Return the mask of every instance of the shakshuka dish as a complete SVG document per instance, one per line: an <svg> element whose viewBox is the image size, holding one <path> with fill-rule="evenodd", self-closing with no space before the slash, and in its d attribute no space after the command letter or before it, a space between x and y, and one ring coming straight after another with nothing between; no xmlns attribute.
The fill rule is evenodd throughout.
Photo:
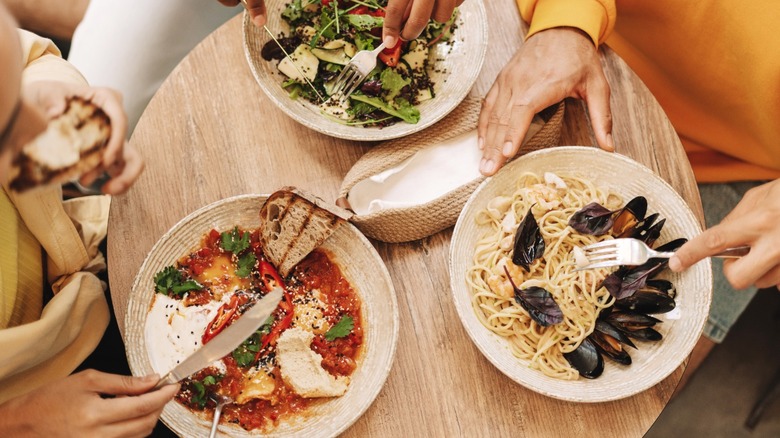
<svg viewBox="0 0 780 438"><path fill-rule="evenodd" d="M270 431L281 421L306 414L307 408L321 399L341 396L348 390L351 376L357 367L362 353L363 333L360 298L326 251L318 249L309 254L283 278L264 255L258 230L236 228L224 231L212 230L203 237L198 248L156 274L155 278L156 292L146 321L145 338L153 368L162 376L228 326L256 301L279 285L284 289L284 295L278 307L262 326L230 354L183 381L175 401L210 419L215 407L214 394L229 396L234 402L224 407L220 422L236 424L247 430Z"/></svg>

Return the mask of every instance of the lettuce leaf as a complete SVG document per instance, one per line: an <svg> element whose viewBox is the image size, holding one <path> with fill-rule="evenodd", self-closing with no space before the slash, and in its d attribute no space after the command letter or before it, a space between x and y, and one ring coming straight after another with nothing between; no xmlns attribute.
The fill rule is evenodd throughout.
<svg viewBox="0 0 780 438"><path fill-rule="evenodd" d="M400 118L408 123L415 124L419 122L420 114L419 110L412 105L407 101L403 99L397 99L395 102L396 105L392 105L380 98L366 96L364 95L353 94L350 98L353 100L366 103L375 107L386 113Z"/></svg>

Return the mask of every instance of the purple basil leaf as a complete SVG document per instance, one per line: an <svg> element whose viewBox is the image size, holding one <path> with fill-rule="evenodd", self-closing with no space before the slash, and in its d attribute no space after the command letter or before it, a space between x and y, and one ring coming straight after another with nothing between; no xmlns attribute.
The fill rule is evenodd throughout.
<svg viewBox="0 0 780 438"><path fill-rule="evenodd" d="M528 272L530 272L530 264L536 259L542 257L545 249L545 244L538 225L531 211L530 207L527 213L518 228L515 235L514 246L512 261L515 265L523 267Z"/></svg>
<svg viewBox="0 0 780 438"><path fill-rule="evenodd" d="M652 258L642 265L634 267L621 267L603 280L602 285L617 299L622 299L631 296L638 290L646 285L647 280L653 278L668 266L668 259ZM684 238L678 238L663 245L657 248L658 251L674 251L688 240Z"/></svg>
<svg viewBox="0 0 780 438"><path fill-rule="evenodd" d="M563 321L563 313L555 301L551 293L543 288L534 286L526 289L518 289L505 266L504 270L515 292L515 301L523 307L529 314L533 320L542 326L548 326L558 324Z"/></svg>
<svg viewBox="0 0 780 438"><path fill-rule="evenodd" d="M594 202L587 205L570 217L569 224L573 229L583 234L600 235L606 234L611 228L613 224L613 212L599 204Z"/></svg>

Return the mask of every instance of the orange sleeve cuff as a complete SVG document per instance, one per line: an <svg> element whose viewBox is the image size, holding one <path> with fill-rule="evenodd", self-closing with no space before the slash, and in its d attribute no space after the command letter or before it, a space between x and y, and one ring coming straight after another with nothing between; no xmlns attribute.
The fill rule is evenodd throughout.
<svg viewBox="0 0 780 438"><path fill-rule="evenodd" d="M524 21L531 23L527 38L538 32L555 27L572 27L580 29L589 35L594 43L598 45L604 42L613 30L616 16L615 0L516 0Z"/></svg>

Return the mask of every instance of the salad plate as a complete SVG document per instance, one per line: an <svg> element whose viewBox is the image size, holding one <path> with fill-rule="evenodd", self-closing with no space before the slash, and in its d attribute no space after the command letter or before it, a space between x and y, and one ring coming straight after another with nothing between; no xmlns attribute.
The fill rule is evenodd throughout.
<svg viewBox="0 0 780 438"><path fill-rule="evenodd" d="M371 48L379 41L381 33L381 8L361 12L357 4L349 6L349 2L312 2L312 23L303 21L294 13L301 4L300 0L267 2L268 21L264 29L254 26L245 12L243 23L243 41L246 58L255 79L270 100L289 116L306 127L334 137L360 141L377 141L402 137L424 129L440 120L457 107L468 94L482 67L487 47L487 20L484 4L478 0L463 2L448 24L430 24L421 37L405 44L398 63L392 70L400 75L394 79L412 83L414 96L404 96L408 89L383 90L373 101L375 112L366 116L366 101L372 101L371 96L359 90L350 98L346 108L319 104L328 100L326 80L334 80L327 75L338 72L356 49ZM262 49L268 44L274 48L279 47L274 40L282 42L277 59L265 60ZM336 23L352 23L337 26L341 29L380 25L364 32L335 33ZM313 69L308 71L306 62L298 61L307 57L315 52ZM302 40L287 45L283 39L302 34ZM421 66L423 61L411 53L415 51L423 52L423 59L427 59L427 68ZM338 52L340 59L324 56L324 52ZM387 63L379 58L378 67L387 69ZM326 12L335 18L324 25ZM343 4L347 9L339 10L337 4ZM290 28L289 22L297 23L295 29ZM291 21L290 16L297 17L297 21ZM389 114L400 113L400 118ZM310 83L316 84L316 93ZM299 48L307 53L295 52ZM380 80L378 72L374 78Z"/></svg>

